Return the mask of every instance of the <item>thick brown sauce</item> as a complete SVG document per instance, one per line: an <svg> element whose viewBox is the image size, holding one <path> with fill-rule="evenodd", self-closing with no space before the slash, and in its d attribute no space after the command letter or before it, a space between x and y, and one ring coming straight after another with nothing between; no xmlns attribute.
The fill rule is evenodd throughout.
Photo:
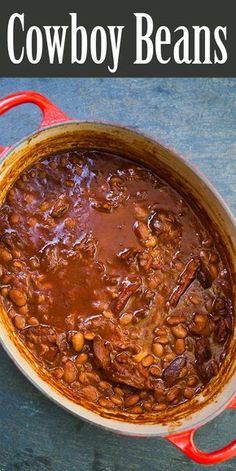
<svg viewBox="0 0 236 471"><path fill-rule="evenodd" d="M0 271L1 293L9 315L21 339L39 362L79 400L113 411L126 410L136 415L154 413L191 399L219 372L232 331L232 290L228 270L218 250L214 236L184 198L166 182L151 171L120 157L95 151L77 151L49 157L25 171L8 193L0 213Z"/></svg>

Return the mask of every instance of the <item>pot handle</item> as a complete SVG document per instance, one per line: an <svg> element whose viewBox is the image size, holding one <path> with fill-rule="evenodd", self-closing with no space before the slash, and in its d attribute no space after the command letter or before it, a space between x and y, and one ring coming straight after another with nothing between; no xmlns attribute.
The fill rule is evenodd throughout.
<svg viewBox="0 0 236 471"><path fill-rule="evenodd" d="M182 432L176 434L170 435L166 438L190 458L196 462L200 464L208 465L212 465L220 463L229 459L236 455L236 439L226 446L218 450L211 452L206 453L199 450L194 443L194 435L197 429L198 428L193 428L193 429ZM234 397L226 408L228 409L232 408L236 408L236 397Z"/></svg>
<svg viewBox="0 0 236 471"><path fill-rule="evenodd" d="M37 92L33 91L23 91L8 95L0 100L0 116L12 108L21 104L32 103L38 106L42 113L42 120L39 126L39 130L40 129L47 126L66 121L70 121L71 119L51 102L50 100L43 95ZM8 150L11 146L4 147L0 145L0 156Z"/></svg>

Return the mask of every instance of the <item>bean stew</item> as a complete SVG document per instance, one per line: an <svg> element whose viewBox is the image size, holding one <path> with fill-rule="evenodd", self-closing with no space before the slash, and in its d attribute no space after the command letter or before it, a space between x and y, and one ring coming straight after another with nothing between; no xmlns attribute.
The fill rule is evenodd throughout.
<svg viewBox="0 0 236 471"><path fill-rule="evenodd" d="M51 156L35 164L23 172L8 192L0 211L0 287L2 301L20 339L34 357L40 368L44 369L79 403L98 411L127 412L137 417L160 412L192 399L218 374L224 360L233 328L232 287L229 269L222 249L219 235L191 203L187 196L183 196L164 179L149 169L121 157L94 150L79 150Z"/></svg>

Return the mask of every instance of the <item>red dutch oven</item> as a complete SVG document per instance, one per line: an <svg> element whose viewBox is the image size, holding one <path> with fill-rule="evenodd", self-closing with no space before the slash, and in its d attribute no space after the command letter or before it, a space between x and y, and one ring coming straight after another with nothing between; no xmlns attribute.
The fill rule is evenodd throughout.
<svg viewBox="0 0 236 471"><path fill-rule="evenodd" d="M233 216L220 196L204 176L202 175L183 158L167 148L147 137L124 127L95 122L79 122L71 119L41 94L31 91L25 91L10 95L0 100L0 115L19 104L32 103L38 106L42 113L42 121L37 131L19 142L15 146L0 147L0 204L14 181L24 169L46 155L76 148L95 148L116 153L148 165L154 169L162 169L172 173L177 181L181 181L181 186L202 206L216 226L225 244L233 277L235 273L236 261L235 253L236 239L236 226ZM202 425L211 420L224 410L236 407L236 368L235 353L236 339L234 334L224 366L219 375L204 391L186 405L179 406L166 417L158 416L158 423L137 423L128 418L124 421L113 417L101 416L81 406L50 384L50 379L43 375L15 334L3 306L0 304L0 338L3 347L26 377L40 390L59 405L81 418L117 433L143 437L159 436L168 440L193 460L199 463L208 465L222 462L236 455L236 439L220 450L205 453L196 448L194 441L194 434Z"/></svg>

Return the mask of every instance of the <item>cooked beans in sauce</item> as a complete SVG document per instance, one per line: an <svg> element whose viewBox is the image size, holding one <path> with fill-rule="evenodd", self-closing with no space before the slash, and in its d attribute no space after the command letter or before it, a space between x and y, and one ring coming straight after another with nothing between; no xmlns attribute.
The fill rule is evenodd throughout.
<svg viewBox="0 0 236 471"><path fill-rule="evenodd" d="M153 171L120 157L95 151L74 151L48 157L26 170L8 192L0 212L0 281L2 301L19 337L41 366L79 402L100 410L127 411L137 417L142 414L156 413L190 400L218 373L224 359L232 330L232 289L228 267L220 247L219 236L192 206L189 201Z"/></svg>

